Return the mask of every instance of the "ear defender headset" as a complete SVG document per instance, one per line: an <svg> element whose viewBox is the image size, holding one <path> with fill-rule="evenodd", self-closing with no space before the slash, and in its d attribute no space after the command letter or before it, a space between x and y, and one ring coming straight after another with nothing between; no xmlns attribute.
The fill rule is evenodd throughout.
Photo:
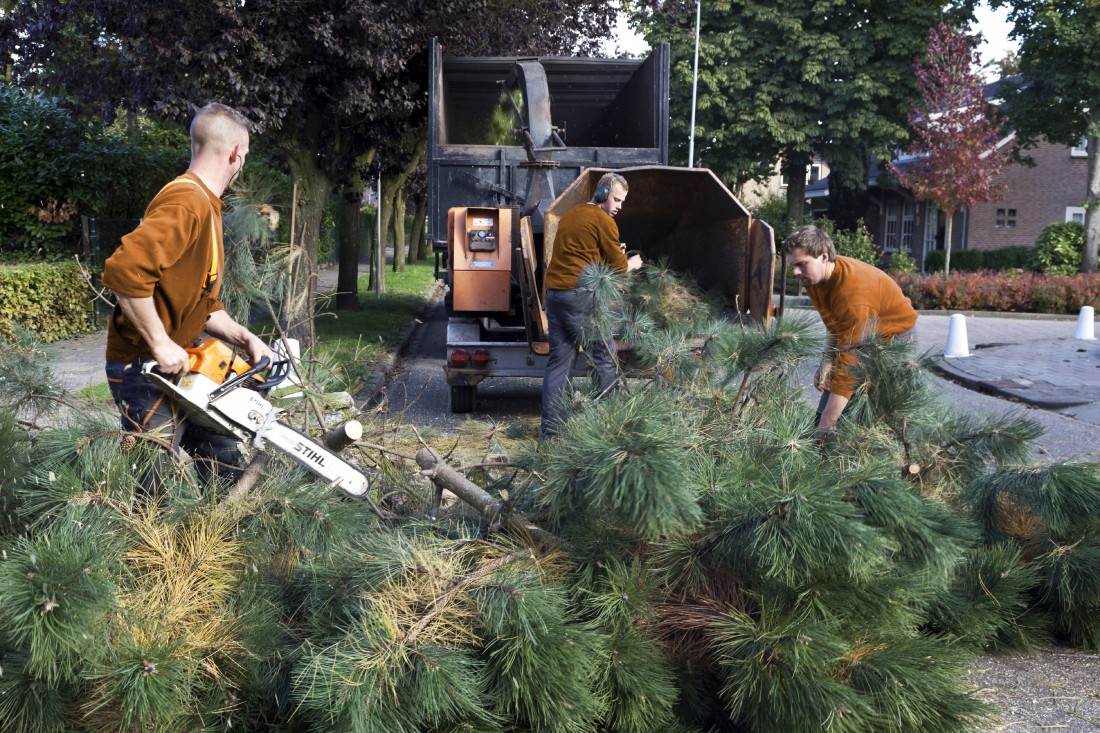
<svg viewBox="0 0 1100 733"><path fill-rule="evenodd" d="M599 204L606 202L610 196L611 190L615 183L621 180L621 176L612 173L610 180L604 182L596 188L592 196L592 200Z"/></svg>

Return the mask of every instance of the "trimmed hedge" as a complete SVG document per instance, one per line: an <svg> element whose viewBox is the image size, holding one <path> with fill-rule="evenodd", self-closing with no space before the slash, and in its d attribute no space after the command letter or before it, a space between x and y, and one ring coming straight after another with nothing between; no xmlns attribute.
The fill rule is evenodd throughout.
<svg viewBox="0 0 1100 733"><path fill-rule="evenodd" d="M1037 270L1034 247L1026 246L1015 246L991 250L951 250L951 271L977 272L983 270ZM931 250L924 255L924 271L930 274L942 273L946 253L942 250Z"/></svg>
<svg viewBox="0 0 1100 733"><path fill-rule="evenodd" d="M917 310L972 310L1066 314L1077 314L1082 306L1100 307L1100 274L1048 275L1018 271L999 273L987 271L976 273L962 272L921 276L916 274L890 273Z"/></svg>
<svg viewBox="0 0 1100 733"><path fill-rule="evenodd" d="M10 339L14 337L16 324L31 331L44 341L55 341L91 330L89 323L89 295L87 285L77 265L69 262L9 265L0 265L0 337Z"/></svg>

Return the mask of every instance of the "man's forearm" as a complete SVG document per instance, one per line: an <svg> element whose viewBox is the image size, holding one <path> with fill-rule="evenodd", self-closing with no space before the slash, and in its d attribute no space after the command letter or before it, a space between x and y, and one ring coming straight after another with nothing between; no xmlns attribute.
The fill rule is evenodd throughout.
<svg viewBox="0 0 1100 733"><path fill-rule="evenodd" d="M850 398L834 393L830 393L820 419L817 427L819 431L829 431L833 429L848 403Z"/></svg>
<svg viewBox="0 0 1100 733"><path fill-rule="evenodd" d="M123 313L134 326L151 349L155 350L160 346L171 340L158 314L152 297L132 297L115 292L116 298Z"/></svg>
<svg viewBox="0 0 1100 733"><path fill-rule="evenodd" d="M265 356L272 357L273 353L262 340L233 318L223 309L210 314L205 325L205 330L212 335L245 350L254 364Z"/></svg>

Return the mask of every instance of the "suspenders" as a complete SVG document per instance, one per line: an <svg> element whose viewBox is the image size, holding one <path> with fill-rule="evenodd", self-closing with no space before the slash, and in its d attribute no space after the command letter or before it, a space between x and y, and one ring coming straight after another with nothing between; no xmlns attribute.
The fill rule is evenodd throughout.
<svg viewBox="0 0 1100 733"><path fill-rule="evenodd" d="M219 277L219 262L221 251L217 238L216 223L214 217L214 209L211 205L210 221L211 227L211 263L203 285L203 294L211 294ZM167 183L161 190L162 192L169 187L178 184L188 184L203 190L197 182L181 176Z"/></svg>

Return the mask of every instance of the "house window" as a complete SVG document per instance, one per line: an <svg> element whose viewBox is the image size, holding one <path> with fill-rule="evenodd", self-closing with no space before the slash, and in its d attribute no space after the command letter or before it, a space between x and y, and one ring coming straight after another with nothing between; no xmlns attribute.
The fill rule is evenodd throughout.
<svg viewBox="0 0 1100 733"><path fill-rule="evenodd" d="M916 207L915 202L905 202L902 207L901 230L900 242L902 251L907 253L912 252L912 248Z"/></svg>
<svg viewBox="0 0 1100 733"><path fill-rule="evenodd" d="M887 252L896 250L898 245L899 223L899 202L895 201L887 201L886 209L884 239L884 248Z"/></svg>
<svg viewBox="0 0 1100 733"><path fill-rule="evenodd" d="M1077 144L1071 148L1071 157L1087 157L1087 137L1082 137Z"/></svg>
<svg viewBox="0 0 1100 733"><path fill-rule="evenodd" d="M821 174L822 164L818 163L813 163L807 168L806 181L807 185L815 183L821 179ZM787 174L783 171L780 175L780 183L781 187L786 188L789 182Z"/></svg>
<svg viewBox="0 0 1100 733"><path fill-rule="evenodd" d="M1001 228L1012 229L1016 228L1016 223L1017 213L1016 209L1002 208L996 209L996 220L995 224L996 228Z"/></svg>
<svg viewBox="0 0 1100 733"><path fill-rule="evenodd" d="M1066 207L1065 220L1067 222L1077 222L1084 225L1085 211L1084 207Z"/></svg>

